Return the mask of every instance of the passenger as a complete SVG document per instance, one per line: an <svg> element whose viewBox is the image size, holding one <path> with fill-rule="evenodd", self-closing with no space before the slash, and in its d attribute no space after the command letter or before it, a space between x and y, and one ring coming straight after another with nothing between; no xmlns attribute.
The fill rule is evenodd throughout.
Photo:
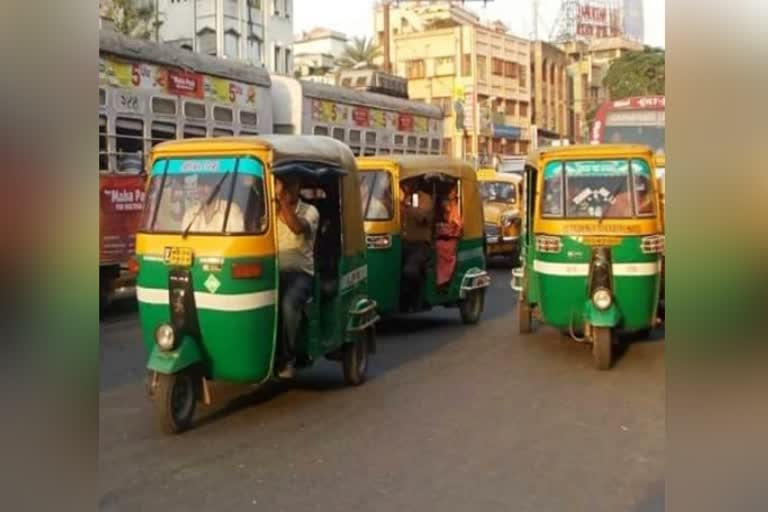
<svg viewBox="0 0 768 512"><path fill-rule="evenodd" d="M280 307L282 331L281 356L283 366L279 373L281 378L290 378L294 375L295 348L304 306L311 296L313 287L314 265L314 246L319 220L319 213L315 207L299 199L299 183L296 179L276 177L275 182L275 194L277 205L278 252L280 277Z"/></svg>
<svg viewBox="0 0 768 512"><path fill-rule="evenodd" d="M219 198L212 197L215 187L214 181L220 181L219 176L208 177L198 176L197 197L200 203L199 208L190 208L185 211L182 222L183 229L187 230L192 233L200 233L223 232L228 203L227 199L222 198L221 187L219 191ZM244 218L240 208L237 204L231 203L227 224L227 232L234 232L241 233L244 229ZM207 204L204 202L211 200Z"/></svg>
<svg viewBox="0 0 768 512"><path fill-rule="evenodd" d="M388 204L378 196L384 196L388 190L387 185L384 188L385 193L379 194L382 190L377 190L378 186L371 189L371 184L367 179L362 182L362 192L361 196L363 200L362 206L364 210L365 219L370 220L384 220L392 218L392 213L391 194Z"/></svg>
<svg viewBox="0 0 768 512"><path fill-rule="evenodd" d="M456 187L453 187L448 196L441 201L441 210L442 216L436 227L437 231L436 250L438 259L437 266L436 284L441 291L445 291L450 283L456 267L457 257L457 246L462 230L462 223L459 208Z"/></svg>
<svg viewBox="0 0 768 512"><path fill-rule="evenodd" d="M434 213L432 196L418 189L418 182L414 180L405 180L400 183L401 193L401 200L400 204L403 259L402 277L404 282L401 288L403 294L401 301L404 311L419 309L426 268L430 258ZM414 196L417 202L414 205Z"/></svg>

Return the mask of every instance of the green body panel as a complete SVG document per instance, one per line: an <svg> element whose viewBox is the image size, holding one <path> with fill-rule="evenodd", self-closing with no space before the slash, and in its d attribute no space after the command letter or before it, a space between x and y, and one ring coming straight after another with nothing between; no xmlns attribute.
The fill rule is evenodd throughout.
<svg viewBox="0 0 768 512"><path fill-rule="evenodd" d="M271 376L275 345L276 302L275 298L256 308L240 311L207 309L196 300L201 340L191 340L197 347L208 377L212 379L240 382L262 382ZM323 300L317 280L313 294L313 300L305 307L306 317L296 349L299 354L314 359L337 349L343 343L351 340L347 335L348 313L357 298L367 295L367 281L364 273L355 279L348 279L349 285L343 288L344 276L365 265L367 255L363 252L342 258L339 265L339 281L338 294ZM204 284L212 273L220 283L213 296L252 294L260 292L277 291L276 257L224 259L220 272L204 271L202 265L196 258L190 270L195 292L211 294ZM153 354L155 350L154 332L159 325L170 321L169 305L144 302L139 301L139 310L143 339L148 353ZM168 292L168 268L162 261L140 258L138 286ZM262 263L263 275L256 279L231 279L231 265L236 262L252 262L257 260Z"/></svg>
<svg viewBox="0 0 768 512"><path fill-rule="evenodd" d="M198 343L192 338L185 336L180 344L175 350L167 352L161 350L155 345L152 349L147 366L148 369L167 374L172 374L184 369L203 360L203 357L198 347Z"/></svg>
<svg viewBox="0 0 768 512"><path fill-rule="evenodd" d="M614 303L606 310L601 310L597 308L591 300L587 299L584 304L584 312L585 322L596 327L614 327L618 325L621 320L621 315L617 307Z"/></svg>
<svg viewBox="0 0 768 512"><path fill-rule="evenodd" d="M399 310L400 287L400 281L402 261L402 247L400 234L392 234L391 239L391 246L386 249L368 249L368 285L371 298L376 301L379 312L384 313L391 313Z"/></svg>
<svg viewBox="0 0 768 512"><path fill-rule="evenodd" d="M456 268L447 291L443 293L439 292L436 285L436 269L437 253L433 250L430 268L427 273L425 292L426 302L431 305L452 304L459 300L462 280L467 271L473 268L486 269L485 257L483 253L483 247L484 237L475 239L461 239L457 245L457 259Z"/></svg>
<svg viewBox="0 0 768 512"><path fill-rule="evenodd" d="M552 275L534 271L534 259L545 263L566 264L590 264L592 247L583 244L577 236L561 236L562 250L556 254L537 252L533 246L535 238L525 248L525 300L539 309L540 317L545 323L561 329L566 329L570 326L581 328L588 322L585 300L589 300L588 293L589 282L587 276ZM618 317L618 327L632 332L653 326L659 294L660 274L649 275L613 275L612 287L614 303ZM642 236L624 236L619 245L611 247L613 264L654 263L659 261L659 254L644 254L640 247Z"/></svg>

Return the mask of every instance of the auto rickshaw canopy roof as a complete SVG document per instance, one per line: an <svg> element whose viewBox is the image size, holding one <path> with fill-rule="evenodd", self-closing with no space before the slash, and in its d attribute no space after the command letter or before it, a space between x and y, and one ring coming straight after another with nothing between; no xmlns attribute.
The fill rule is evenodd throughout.
<svg viewBox="0 0 768 512"><path fill-rule="evenodd" d="M316 163L338 168L342 171L340 175L342 186L342 215L344 250L345 255L351 255L365 250L365 239L363 230L362 209L356 161L354 155L347 145L329 137L298 135L265 135L263 136L245 136L187 139L162 142L153 148L153 157L160 157L226 154L232 155L265 152L269 152L273 169L287 163Z"/></svg>
<svg viewBox="0 0 768 512"><path fill-rule="evenodd" d="M482 204L477 183L477 173L471 164L451 157L436 155L382 155L369 157L359 157L357 161L360 169L377 169L394 166L396 170L395 179L399 181L412 178L426 177L433 174L441 174L459 180L461 187L461 210L464 224L462 238L467 239L473 239L483 236L483 219ZM399 193L399 187L395 187L394 192L396 198Z"/></svg>
<svg viewBox="0 0 768 512"><path fill-rule="evenodd" d="M522 182L522 178L519 174L511 173L500 173L491 168L486 168L477 170L477 177L479 182L488 181L503 182L515 184L518 184Z"/></svg>
<svg viewBox="0 0 768 512"><path fill-rule="evenodd" d="M528 164L536 167L542 159L574 159L597 158L605 158L618 157L623 158L635 156L647 158L650 162L654 162L654 154L652 149L648 146L637 144L584 144L580 145L560 146L551 146L545 147L533 152L529 153Z"/></svg>

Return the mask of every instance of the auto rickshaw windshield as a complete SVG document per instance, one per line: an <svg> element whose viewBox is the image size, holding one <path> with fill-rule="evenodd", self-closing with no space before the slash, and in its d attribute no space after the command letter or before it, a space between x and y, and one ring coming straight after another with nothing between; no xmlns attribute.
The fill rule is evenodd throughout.
<svg viewBox="0 0 768 512"><path fill-rule="evenodd" d="M480 193L483 200L500 202L510 204L517 204L517 188L513 183L503 182L484 181L479 183L480 187Z"/></svg>
<svg viewBox="0 0 768 512"><path fill-rule="evenodd" d="M637 216L653 216L656 211L650 168L645 160L635 159L612 160L551 161L545 166L542 211L543 217L588 218L631 218Z"/></svg>
<svg viewBox="0 0 768 512"><path fill-rule="evenodd" d="M257 159L250 157L209 157L205 158L181 158L159 159L154 163L148 189L141 226L144 232L208 234L261 234L267 229L267 211L265 197L263 165Z"/></svg>
<svg viewBox="0 0 768 512"><path fill-rule="evenodd" d="M360 182L362 213L365 220L370 221L392 220L393 215L392 178L389 172L382 170L380 171L368 171L360 173Z"/></svg>

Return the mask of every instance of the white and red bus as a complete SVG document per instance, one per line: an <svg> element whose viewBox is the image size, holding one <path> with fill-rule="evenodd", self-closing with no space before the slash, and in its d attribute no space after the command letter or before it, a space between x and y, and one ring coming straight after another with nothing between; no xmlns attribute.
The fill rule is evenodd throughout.
<svg viewBox="0 0 768 512"><path fill-rule="evenodd" d="M665 96L637 96L616 100L605 101L598 109L591 131L591 143L637 143L649 146L661 157L665 152Z"/></svg>

